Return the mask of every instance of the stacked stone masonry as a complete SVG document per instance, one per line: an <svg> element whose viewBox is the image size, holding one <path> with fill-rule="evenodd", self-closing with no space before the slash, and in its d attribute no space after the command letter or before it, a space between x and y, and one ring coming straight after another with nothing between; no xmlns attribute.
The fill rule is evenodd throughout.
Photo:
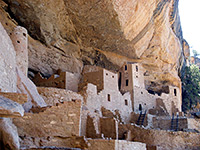
<svg viewBox="0 0 200 150"><path fill-rule="evenodd" d="M43 110L41 109L42 112L34 113L35 114L29 113L25 113L24 117L20 118L17 118L13 120L14 124L17 126L18 130L20 136L25 137L23 136L36 137L61 136L66 137L74 135L75 136L79 136L80 134L80 125L81 105L82 107L81 102L80 100L75 100L77 101L64 102L60 104L57 106L48 107Z"/></svg>

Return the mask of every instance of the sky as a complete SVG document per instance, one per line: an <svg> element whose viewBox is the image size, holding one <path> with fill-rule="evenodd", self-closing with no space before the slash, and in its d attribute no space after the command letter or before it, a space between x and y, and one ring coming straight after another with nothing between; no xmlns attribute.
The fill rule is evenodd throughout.
<svg viewBox="0 0 200 150"><path fill-rule="evenodd" d="M198 51L199 54L200 52L200 0L179 0L179 11L181 22L182 30L183 32L183 36L189 44L191 48L192 51L193 49Z"/></svg>

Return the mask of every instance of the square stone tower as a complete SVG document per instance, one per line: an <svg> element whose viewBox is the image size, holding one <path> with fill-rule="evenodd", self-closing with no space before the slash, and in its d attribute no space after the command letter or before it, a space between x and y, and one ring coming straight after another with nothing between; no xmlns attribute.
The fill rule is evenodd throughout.
<svg viewBox="0 0 200 150"><path fill-rule="evenodd" d="M145 89L144 81L143 68L141 65L142 64L137 63L127 62L127 63L123 65L119 71L118 86L121 93L129 92L131 93L132 105L133 111L134 109L134 90L136 86L136 88Z"/></svg>

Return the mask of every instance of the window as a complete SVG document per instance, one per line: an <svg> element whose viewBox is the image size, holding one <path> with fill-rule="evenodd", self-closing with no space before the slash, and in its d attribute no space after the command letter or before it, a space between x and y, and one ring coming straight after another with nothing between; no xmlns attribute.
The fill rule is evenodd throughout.
<svg viewBox="0 0 200 150"><path fill-rule="evenodd" d="M114 78L114 76L111 77Z"/></svg>
<svg viewBox="0 0 200 150"><path fill-rule="evenodd" d="M177 96L177 92L175 88L174 91L174 95Z"/></svg>
<svg viewBox="0 0 200 150"><path fill-rule="evenodd" d="M125 101L125 105L128 106L128 102L126 98Z"/></svg>
<svg viewBox="0 0 200 150"><path fill-rule="evenodd" d="M105 74L108 75L108 73Z"/></svg>
<svg viewBox="0 0 200 150"><path fill-rule="evenodd" d="M110 103L111 99L110 94L108 94L108 100Z"/></svg>
<svg viewBox="0 0 200 150"><path fill-rule="evenodd" d="M128 86L128 84L129 80L127 78L126 82L126 86Z"/></svg>
<svg viewBox="0 0 200 150"><path fill-rule="evenodd" d="M138 72L138 66L136 66L136 72Z"/></svg>
<svg viewBox="0 0 200 150"><path fill-rule="evenodd" d="M138 78L138 76L135 77Z"/></svg>
<svg viewBox="0 0 200 150"><path fill-rule="evenodd" d="M127 65L125 65L125 70L127 70Z"/></svg>

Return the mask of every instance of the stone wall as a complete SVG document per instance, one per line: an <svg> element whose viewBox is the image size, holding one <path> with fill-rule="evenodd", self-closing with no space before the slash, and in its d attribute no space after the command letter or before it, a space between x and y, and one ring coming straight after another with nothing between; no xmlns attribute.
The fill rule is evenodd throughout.
<svg viewBox="0 0 200 150"><path fill-rule="evenodd" d="M97 88L98 92L99 92L104 89L104 80L103 67L102 69L96 72L92 72L84 73L83 75L83 79L82 83L79 84L79 89L81 90L85 85L86 87L87 83L91 83L97 86Z"/></svg>
<svg viewBox="0 0 200 150"><path fill-rule="evenodd" d="M27 76L28 68L28 48L27 50L28 46L28 37L27 30L25 28L18 26L17 26L10 35L12 41L15 48L16 54L16 62L19 69L23 72L25 76Z"/></svg>
<svg viewBox="0 0 200 150"><path fill-rule="evenodd" d="M169 149L178 150L198 149L200 148L200 135L199 133L185 132L180 131L178 132L171 132L163 130L160 130L146 129L130 125L127 125L119 124L119 139L123 138L125 131L126 133L129 129L131 131L132 135L132 141L136 141L140 142L145 143L148 145L154 146L158 146L160 150L171 150Z"/></svg>
<svg viewBox="0 0 200 150"><path fill-rule="evenodd" d="M171 130L171 119L173 118L169 117L154 117L153 120L153 127L154 129L167 130ZM186 118L179 118L178 121L178 131L183 131L183 130L188 128L188 119ZM175 125L174 127L176 127L176 122L177 120L176 121L176 116L175 116L173 124Z"/></svg>
<svg viewBox="0 0 200 150"><path fill-rule="evenodd" d="M174 113L183 111L182 110L181 107L182 104L181 93L178 87L175 87L169 86L169 94L163 93L160 95L159 95L155 93L149 93L146 89L135 86L134 87L133 89L134 93L134 110L135 112L139 112L139 107L140 103L143 109L143 110L147 110L156 108L156 99L162 99L162 100L167 112L165 113L171 115Z"/></svg>
<svg viewBox="0 0 200 150"><path fill-rule="evenodd" d="M61 72L61 70L59 70L57 74L53 74L52 76L47 79L42 77L41 74L38 73L33 79L33 81L37 86L44 87L53 87L60 88L73 91L76 92L78 92L78 84L80 79L80 75L79 74L75 74L68 72Z"/></svg>
<svg viewBox="0 0 200 150"><path fill-rule="evenodd" d="M200 120L198 119L191 118L187 118L187 123L188 127L186 128L190 129L194 129L200 132Z"/></svg>
<svg viewBox="0 0 200 150"><path fill-rule="evenodd" d="M70 101L78 99L79 100L83 101L83 97L79 94L78 93L63 89L54 88L46 87L37 87L38 92L42 97L48 106L52 106L65 101Z"/></svg>
<svg viewBox="0 0 200 150"><path fill-rule="evenodd" d="M79 100L74 100L76 101L64 102L64 103L57 106L48 107L41 109L41 112L33 114L34 113L25 113L24 117L20 118L17 118L13 120L14 124L18 127L19 136L26 137L42 137L55 136L66 137L74 135L79 136L80 134L80 125L81 105L81 101Z"/></svg>
<svg viewBox="0 0 200 150"><path fill-rule="evenodd" d="M120 140L109 140L98 139L94 140L88 140L88 141L90 145L88 148L88 150L104 150L102 149L109 150L131 150L129 149L134 150L146 150L146 144L137 142L133 142Z"/></svg>
<svg viewBox="0 0 200 150"><path fill-rule="evenodd" d="M101 135L102 133L105 138L118 139L118 121L117 123L116 119L110 118L100 118L100 129Z"/></svg>
<svg viewBox="0 0 200 150"><path fill-rule="evenodd" d="M84 95L83 96L85 104L90 111L93 112L97 111L101 112L101 108L103 107L114 112L118 109L121 116L123 122L129 122L132 110L132 107L130 95L129 93L125 93L123 96L118 90L106 89L105 89L98 93L97 94L97 89L95 85L91 84L88 84Z"/></svg>
<svg viewBox="0 0 200 150"><path fill-rule="evenodd" d="M0 78L0 89L4 92L16 92L17 90L16 85L17 81L16 68L16 53L13 45L11 40L1 23L0 24L0 60L0 73L1 71Z"/></svg>

